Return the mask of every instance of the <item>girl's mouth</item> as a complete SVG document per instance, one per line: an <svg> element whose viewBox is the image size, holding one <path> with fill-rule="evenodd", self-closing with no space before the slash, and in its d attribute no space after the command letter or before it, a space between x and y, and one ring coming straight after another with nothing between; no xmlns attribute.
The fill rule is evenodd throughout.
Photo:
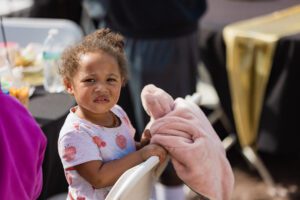
<svg viewBox="0 0 300 200"><path fill-rule="evenodd" d="M109 98L106 96L98 96L100 97L96 97L94 100L95 103L105 103L109 102Z"/></svg>

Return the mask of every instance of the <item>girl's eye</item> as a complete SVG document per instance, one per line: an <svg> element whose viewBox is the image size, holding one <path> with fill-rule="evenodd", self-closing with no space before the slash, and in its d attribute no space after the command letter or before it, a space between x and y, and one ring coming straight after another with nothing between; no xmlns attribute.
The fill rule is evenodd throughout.
<svg viewBox="0 0 300 200"><path fill-rule="evenodd" d="M118 81L114 78L108 78L107 81L110 82L115 82Z"/></svg>
<svg viewBox="0 0 300 200"><path fill-rule="evenodd" d="M95 79L87 79L83 81L89 83L94 83L95 81Z"/></svg>

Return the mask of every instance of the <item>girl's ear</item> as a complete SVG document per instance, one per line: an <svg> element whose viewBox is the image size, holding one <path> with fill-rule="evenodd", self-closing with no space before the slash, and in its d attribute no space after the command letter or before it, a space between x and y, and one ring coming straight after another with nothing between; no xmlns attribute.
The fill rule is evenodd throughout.
<svg viewBox="0 0 300 200"><path fill-rule="evenodd" d="M122 78L121 83L122 83L122 87L124 87L126 84L125 78Z"/></svg>
<svg viewBox="0 0 300 200"><path fill-rule="evenodd" d="M71 81L69 81L69 80L65 78L63 81L67 92L71 95L73 96L73 90L74 92L73 87Z"/></svg>

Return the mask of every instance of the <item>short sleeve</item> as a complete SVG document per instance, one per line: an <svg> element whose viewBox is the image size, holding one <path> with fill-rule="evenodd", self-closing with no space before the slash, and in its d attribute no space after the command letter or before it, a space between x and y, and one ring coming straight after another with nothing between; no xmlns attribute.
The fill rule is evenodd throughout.
<svg viewBox="0 0 300 200"><path fill-rule="evenodd" d="M84 132L78 131L73 131L66 134L61 138L59 139L58 143L59 155L61 159L63 165L65 169L71 167L90 161L95 160L102 160L102 158L98 147L93 141L92 137L88 134Z"/></svg>
<svg viewBox="0 0 300 200"><path fill-rule="evenodd" d="M120 106L116 105L115 108L118 113L119 113L119 117L121 118L122 122L124 122L127 127L130 131L130 134L132 138L134 138L136 131L131 122L127 114L126 113Z"/></svg>

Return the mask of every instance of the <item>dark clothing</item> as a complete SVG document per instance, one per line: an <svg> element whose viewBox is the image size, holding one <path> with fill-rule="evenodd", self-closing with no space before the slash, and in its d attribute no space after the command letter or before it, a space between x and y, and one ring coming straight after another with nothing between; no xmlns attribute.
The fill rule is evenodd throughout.
<svg viewBox="0 0 300 200"><path fill-rule="evenodd" d="M198 57L198 42L197 35L199 20L206 10L206 0L129 0L125 1L117 0L99 0L100 4L105 8L105 26L110 28L114 31L118 32L125 36L126 40L126 52L129 63L130 78L129 82L132 104L130 104L122 95L118 103L124 107L136 126L140 134L145 124L143 121L148 118L141 106L140 98L140 93L142 89L146 84L153 83L167 91L174 97L183 97L188 94L195 92L197 74L196 76ZM127 98L130 94L125 95ZM132 110L135 110L134 115Z"/></svg>
<svg viewBox="0 0 300 200"><path fill-rule="evenodd" d="M140 95L144 86L148 84L154 84L166 91L174 98L181 97L185 97L186 95L193 94L196 90L197 67L199 59L198 50L198 31L181 37L161 39L143 39L127 38L125 45L126 54L129 62L130 72L130 78L128 83L132 97L131 97L134 104L136 127L140 134L149 121L149 117L145 112L142 106ZM119 102L124 102L121 98ZM128 104L123 107L128 108Z"/></svg>
<svg viewBox="0 0 300 200"><path fill-rule="evenodd" d="M73 21L80 25L81 16L82 8L82 0L34 0L34 4L31 9L29 15L30 17L47 18L57 18L68 19Z"/></svg>
<svg viewBox="0 0 300 200"><path fill-rule="evenodd" d="M140 38L146 39L147 38L167 38L185 35L196 31L200 17L202 16L206 9L206 0L125 0L127 1L119 0L111 0L109 3L106 19L107 26L111 28L112 30L117 31L127 37Z"/></svg>

